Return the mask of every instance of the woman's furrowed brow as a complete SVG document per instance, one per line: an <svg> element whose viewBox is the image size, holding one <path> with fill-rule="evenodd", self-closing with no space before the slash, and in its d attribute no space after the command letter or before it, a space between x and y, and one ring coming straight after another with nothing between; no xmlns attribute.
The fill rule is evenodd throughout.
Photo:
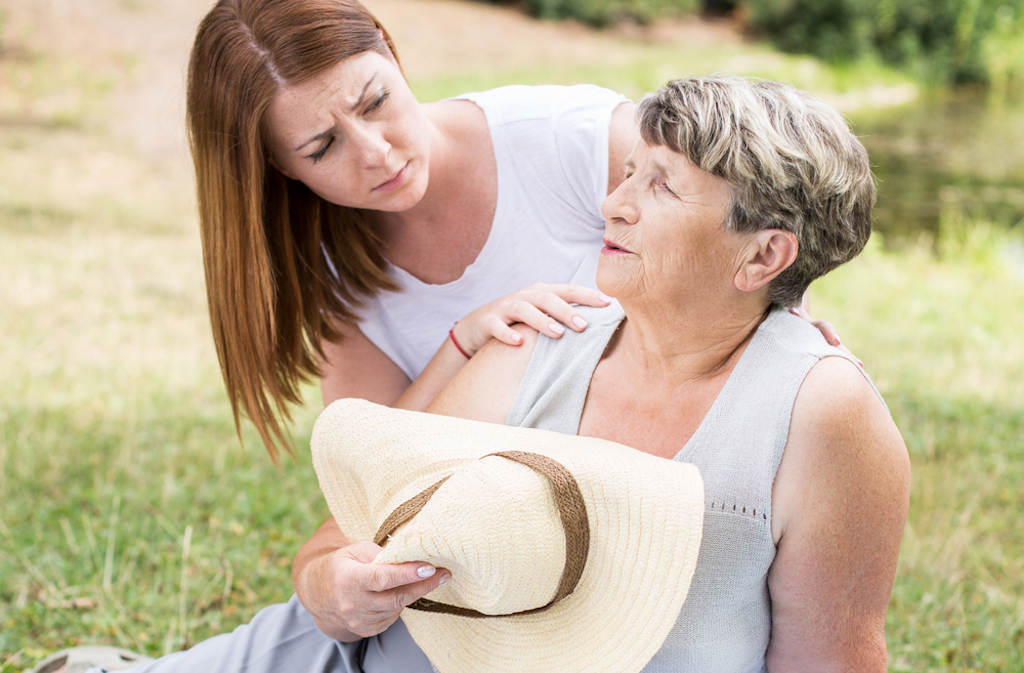
<svg viewBox="0 0 1024 673"><path fill-rule="evenodd" d="M349 107L349 111L353 112L359 108L367 98L367 93L371 86L377 78L378 73L374 73L367 81L359 95L353 103ZM298 146L293 149L297 152L303 148L315 142L322 140L334 132L334 128L332 127L313 136Z"/></svg>
<svg viewBox="0 0 1024 673"><path fill-rule="evenodd" d="M295 148L294 147L294 151L298 152L303 148L315 142L322 140L331 134L335 129L332 127L312 137Z"/></svg>

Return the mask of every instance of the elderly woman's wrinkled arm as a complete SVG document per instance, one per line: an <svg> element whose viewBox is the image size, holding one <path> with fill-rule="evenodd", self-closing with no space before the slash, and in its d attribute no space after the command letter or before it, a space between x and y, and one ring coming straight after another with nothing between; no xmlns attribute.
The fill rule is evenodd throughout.
<svg viewBox="0 0 1024 673"><path fill-rule="evenodd" d="M779 549L769 573L769 589L772 601L772 636L767 655L769 671L886 671L887 664L884 619L894 582L898 553L908 509L910 468L906 449L898 431L873 389L850 362L835 357L822 359L810 372L801 387L793 412L789 438L773 487L773 532Z"/></svg>

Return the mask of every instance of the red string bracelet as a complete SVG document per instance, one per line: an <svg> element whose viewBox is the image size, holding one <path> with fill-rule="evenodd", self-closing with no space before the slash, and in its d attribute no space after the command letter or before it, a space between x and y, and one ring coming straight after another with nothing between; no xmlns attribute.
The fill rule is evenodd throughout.
<svg viewBox="0 0 1024 673"><path fill-rule="evenodd" d="M472 356L463 349L458 342L454 334L454 326L449 332L449 336L452 342L460 353L467 359L471 359Z"/></svg>

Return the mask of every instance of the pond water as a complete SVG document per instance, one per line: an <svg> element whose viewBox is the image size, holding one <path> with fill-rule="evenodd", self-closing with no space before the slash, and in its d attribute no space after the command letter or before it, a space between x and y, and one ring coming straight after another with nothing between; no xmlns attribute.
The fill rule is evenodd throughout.
<svg viewBox="0 0 1024 673"><path fill-rule="evenodd" d="M985 220L1009 227L1024 228L1024 96L994 101L977 92L960 91L950 94L929 96L911 104L881 111L857 112L849 115L870 156L880 186L875 227L890 245L916 238L923 232L938 235L940 216L944 210L958 210L972 220Z"/></svg>

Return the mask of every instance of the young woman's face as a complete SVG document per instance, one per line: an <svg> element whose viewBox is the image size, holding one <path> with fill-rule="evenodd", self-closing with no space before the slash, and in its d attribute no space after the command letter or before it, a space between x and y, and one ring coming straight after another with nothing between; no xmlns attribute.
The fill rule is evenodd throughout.
<svg viewBox="0 0 1024 673"><path fill-rule="evenodd" d="M430 149L426 119L394 60L373 50L340 61L332 68L305 82L280 90L271 104L268 117L273 164L284 174L303 183L327 201L344 206L396 212L407 210L419 202L427 188Z"/></svg>

